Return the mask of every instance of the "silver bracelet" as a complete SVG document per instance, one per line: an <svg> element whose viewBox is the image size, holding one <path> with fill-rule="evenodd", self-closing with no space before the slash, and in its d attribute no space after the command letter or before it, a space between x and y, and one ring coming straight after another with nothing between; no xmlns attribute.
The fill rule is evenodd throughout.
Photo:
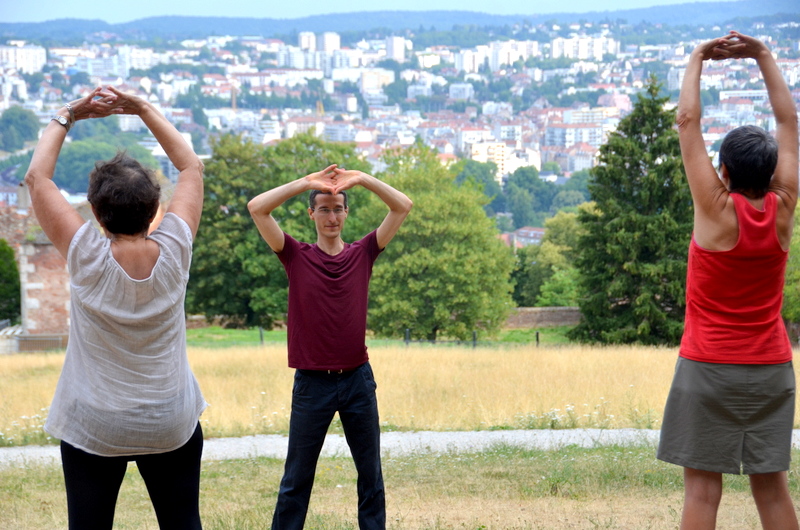
<svg viewBox="0 0 800 530"><path fill-rule="evenodd" d="M64 105L67 109L69 113L70 119L70 128L75 122L74 112L73 108L69 102Z"/></svg>

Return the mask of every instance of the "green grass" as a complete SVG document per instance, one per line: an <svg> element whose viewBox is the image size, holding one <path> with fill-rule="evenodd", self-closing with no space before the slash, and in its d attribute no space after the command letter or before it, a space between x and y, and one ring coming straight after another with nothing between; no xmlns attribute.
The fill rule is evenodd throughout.
<svg viewBox="0 0 800 530"><path fill-rule="evenodd" d="M236 329L228 329L217 326L211 326L203 328L187 329L187 345L193 347L221 348L235 346L259 345L262 340L266 343L286 343L287 334L285 330L264 330L260 332L258 328ZM553 345L566 344L570 342L565 334L571 329L569 325L535 329L523 329L503 330L499 332L496 338L486 339L479 335L478 339L481 344L491 343L512 345L519 344L532 344L536 342L536 333L539 332L539 344L544 345ZM399 343L403 339L368 339L368 345ZM470 341L463 343L469 345Z"/></svg>
<svg viewBox="0 0 800 530"><path fill-rule="evenodd" d="M572 329L572 326L554 326L534 329L514 329L504 330L499 333L497 340L502 343L532 344L536 342L536 334L539 333L539 344L544 345L552 345L567 344L571 342L567 337L567 332Z"/></svg>
<svg viewBox="0 0 800 530"><path fill-rule="evenodd" d="M385 458L383 463L387 494L388 524L389 529L490 528L553 528L553 517L569 516L570 528L594 528L599 520L608 528L626 528L626 521L640 517L642 524L627 527L673 528L683 486L681 468L657 461L652 446L610 446L586 449L572 446L555 451L527 450L500 445L492 450L476 453L423 454ZM255 459L203 462L201 485L201 510L206 530L268 528L284 463L280 459L259 458ZM65 527L66 511L61 470L56 466L0 469L0 527L22 530ZM350 458L320 458L307 528L355 529L356 474ZM120 493L115 528L126 529L158 528L142 481L134 465L130 466ZM747 477L725 476L725 492L742 505L749 493ZM795 499L800 493L800 484L796 470L790 473L790 490ZM612 516L596 506L598 502L615 508ZM522 517L504 506L526 509ZM638 513L648 510L656 512L658 519ZM654 520L665 522L666 526L652 526ZM800 451L793 451L795 461L800 455Z"/></svg>
<svg viewBox="0 0 800 530"><path fill-rule="evenodd" d="M187 345L191 347L222 348L234 346L259 345L262 340L266 343L286 343L287 334L285 330L265 330L261 331L257 328L237 329L229 329L215 326L201 328L187 329Z"/></svg>

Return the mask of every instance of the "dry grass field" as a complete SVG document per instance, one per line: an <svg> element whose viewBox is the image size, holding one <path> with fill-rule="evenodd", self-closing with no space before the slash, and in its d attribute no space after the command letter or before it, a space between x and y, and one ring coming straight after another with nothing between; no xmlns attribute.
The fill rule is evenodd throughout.
<svg viewBox="0 0 800 530"><path fill-rule="evenodd" d="M506 346L496 349L418 346L374 346L370 351L377 382L384 430L479 430L505 428L639 427L658 428L677 353L674 349L623 347L614 348ZM653 447L563 448L557 451L528 451L502 447L476 454L417 455L385 459L389 529L677 529L682 501L681 469L655 460ZM192 348L188 355L210 407L202 417L206 437L287 432L293 370L287 369L285 345L206 349ZM268 527L284 462L264 458L204 463L200 504L206 529L247 529ZM41 427L63 362L63 353L0 356L0 445L54 442L43 435ZM63 481L59 467L19 466L0 470L0 527L26 530L66 527ZM356 528L355 470L349 458L325 458L320 461L307 528L342 530ZM115 529L155 529L157 525L143 483L132 464L120 494ZM760 528L744 477L727 477L718 528ZM794 465L789 475L793 496L800 498L800 481Z"/></svg>
<svg viewBox="0 0 800 530"><path fill-rule="evenodd" d="M658 428L677 354L675 349L643 347L596 347L574 346L555 347L511 346L494 349L417 346L374 347L369 351L378 386L378 394L383 430L462 430L596 427L605 428ZM192 348L189 352L191 364L209 405L201 420L207 437L238 436L261 433L287 433L293 370L286 366L286 350L283 344L219 349ZM63 354L0 355L0 446L46 442L40 430L63 362Z"/></svg>

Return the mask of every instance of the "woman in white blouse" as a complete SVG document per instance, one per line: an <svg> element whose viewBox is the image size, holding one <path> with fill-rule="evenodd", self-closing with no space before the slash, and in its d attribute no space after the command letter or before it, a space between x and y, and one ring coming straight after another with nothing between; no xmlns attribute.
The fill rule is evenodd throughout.
<svg viewBox="0 0 800 530"><path fill-rule="evenodd" d="M207 406L186 357L184 301L191 259L191 246L200 221L203 198L203 165L190 146L157 109L144 100L109 87L95 89L90 95L63 106L44 130L25 178L37 219L53 245L67 259L71 291L69 340L64 364L44 429L60 440L70 529L112 529L117 495L129 461L135 461L147 486L161 529L201 529L198 505L200 467L203 439L198 417ZM160 188L152 172L122 152L109 161L98 161L90 176L88 198L101 231L87 221L66 201L52 180L60 149L71 126L78 120L104 117L117 114L138 115L152 132L180 173L168 210L156 229L152 228L159 206Z"/></svg>

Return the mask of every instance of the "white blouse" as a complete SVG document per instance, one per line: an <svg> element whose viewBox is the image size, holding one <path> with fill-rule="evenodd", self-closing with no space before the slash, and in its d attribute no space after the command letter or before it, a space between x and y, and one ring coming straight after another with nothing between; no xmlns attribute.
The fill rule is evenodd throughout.
<svg viewBox="0 0 800 530"><path fill-rule="evenodd" d="M110 240L88 222L80 228L71 241L67 258L71 291L69 340L64 364L44 429L52 436L90 453L103 456L136 455L171 451L184 445L194 432L200 415L207 405L188 363L186 348L184 301L192 253L192 236L188 225L175 214L167 213L158 228L148 237L159 244L160 255L149 277L141 280L131 279L112 255Z"/></svg>

